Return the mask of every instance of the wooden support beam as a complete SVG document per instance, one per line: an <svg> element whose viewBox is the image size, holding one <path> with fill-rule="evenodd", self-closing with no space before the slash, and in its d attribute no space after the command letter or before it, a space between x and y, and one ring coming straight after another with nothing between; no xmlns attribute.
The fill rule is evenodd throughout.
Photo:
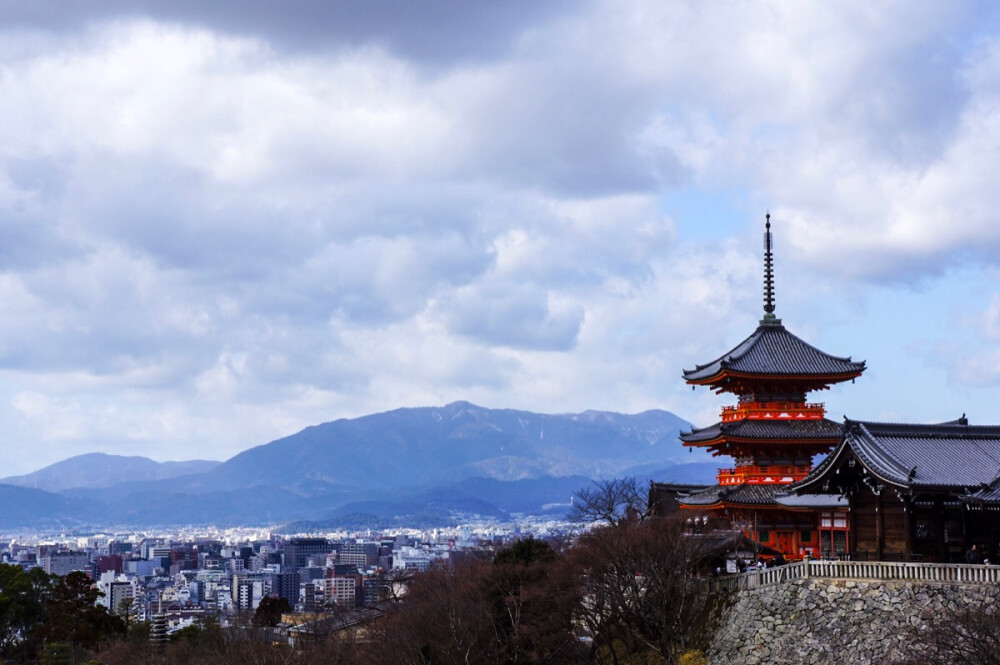
<svg viewBox="0 0 1000 665"><path fill-rule="evenodd" d="M906 555L912 559L914 552L914 530L915 522L913 514L913 507L910 499L904 497L904 516L905 538L905 543Z"/></svg>
<svg viewBox="0 0 1000 665"><path fill-rule="evenodd" d="M876 495L876 543L878 560L884 560L884 529L882 503L882 492L878 492Z"/></svg>

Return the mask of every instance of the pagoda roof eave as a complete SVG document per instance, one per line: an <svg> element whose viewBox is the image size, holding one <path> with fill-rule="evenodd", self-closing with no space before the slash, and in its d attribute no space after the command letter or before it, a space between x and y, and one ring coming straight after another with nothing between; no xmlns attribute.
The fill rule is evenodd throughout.
<svg viewBox="0 0 1000 665"><path fill-rule="evenodd" d="M789 487L787 491L797 493L829 493L817 489L821 487L821 483L829 471L834 468L838 460L844 456L847 447L846 440L844 436L831 453L826 456L805 478Z"/></svg>
<svg viewBox="0 0 1000 665"><path fill-rule="evenodd" d="M724 501L720 501L714 504L698 505L688 505L679 500L679 508L683 510L708 510L731 509L748 510L792 510L791 508L780 505L768 503L755 504L745 503L737 503Z"/></svg>
<svg viewBox="0 0 1000 665"><path fill-rule="evenodd" d="M700 385L717 386L720 390L725 390L723 383L731 379L764 383L769 382L791 384L812 384L817 389L826 389L831 385L851 380L861 376L863 370L832 374L794 374L760 373L744 372L724 369L715 374L704 378L693 379L685 377L685 382L689 385Z"/></svg>
<svg viewBox="0 0 1000 665"><path fill-rule="evenodd" d="M780 447L791 446L800 447L804 446L815 447L824 447L831 448L837 445L837 440L813 439L793 439L771 440L728 438L720 438L715 440L694 442L684 442L683 446L690 448L698 448L709 447L727 444L748 444L760 446L762 445Z"/></svg>
<svg viewBox="0 0 1000 665"><path fill-rule="evenodd" d="M747 419L729 422L719 422L707 427L681 433L679 437L685 446L725 443L809 444L813 443L832 446L836 445L842 435L842 429L839 423L825 419L793 419L757 420Z"/></svg>
<svg viewBox="0 0 1000 665"><path fill-rule="evenodd" d="M680 507L694 509L712 509L724 507L743 508L753 507L762 509L778 507L773 497L777 486L758 484L741 484L733 486L714 485L697 492L683 496L679 496L677 500Z"/></svg>
<svg viewBox="0 0 1000 665"><path fill-rule="evenodd" d="M777 445L794 444L818 444L834 446L839 443L839 438L835 436L774 438L744 437L722 434L714 438L701 440L688 440L681 435L681 440L685 446L694 447L723 443L773 444Z"/></svg>
<svg viewBox="0 0 1000 665"><path fill-rule="evenodd" d="M754 332L733 349L712 361L683 372L683 379L694 386L715 383L727 377L739 377L756 379L765 378L784 381L822 380L826 377L835 382L857 377L866 369L864 361L857 362L848 357L839 357L828 354L809 344L788 331L779 323L762 323Z"/></svg>

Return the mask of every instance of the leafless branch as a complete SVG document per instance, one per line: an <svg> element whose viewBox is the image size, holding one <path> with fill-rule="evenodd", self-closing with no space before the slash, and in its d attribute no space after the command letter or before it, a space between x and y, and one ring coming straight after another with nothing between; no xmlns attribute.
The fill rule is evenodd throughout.
<svg viewBox="0 0 1000 665"><path fill-rule="evenodd" d="M615 525L628 521L643 521L649 516L648 493L634 477L616 479L595 481L593 487L583 488L575 494L569 516L570 521L582 523L604 523L610 525Z"/></svg>

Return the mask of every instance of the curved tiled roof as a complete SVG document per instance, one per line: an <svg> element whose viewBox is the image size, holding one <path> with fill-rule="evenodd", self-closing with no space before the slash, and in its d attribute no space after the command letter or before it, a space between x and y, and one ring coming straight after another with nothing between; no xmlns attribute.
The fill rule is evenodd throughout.
<svg viewBox="0 0 1000 665"><path fill-rule="evenodd" d="M987 486L982 486L976 491L959 497L968 503L977 503L996 504L1000 503L1000 477Z"/></svg>
<svg viewBox="0 0 1000 665"><path fill-rule="evenodd" d="M712 506L722 503L752 505L776 505L774 495L779 486L759 484L742 484L734 486L723 486L717 485L677 498L680 504L686 506Z"/></svg>
<svg viewBox="0 0 1000 665"><path fill-rule="evenodd" d="M812 494L776 493L775 499L778 504L785 506L799 508L833 509L842 508L846 508L849 504L846 498L833 494Z"/></svg>
<svg viewBox="0 0 1000 665"><path fill-rule="evenodd" d="M819 350L788 331L779 323L762 323L751 335L733 349L711 362L683 372L683 378L690 383L712 383L727 373L746 375L763 375L783 377L806 377L827 378L832 382L840 381L860 375L865 369L865 361L855 362L850 359L831 355Z"/></svg>
<svg viewBox="0 0 1000 665"><path fill-rule="evenodd" d="M888 482L902 486L970 487L991 484L1000 474L1000 426L973 426L952 424L925 425L857 422L848 422L845 427L852 450L872 473Z"/></svg>
<svg viewBox="0 0 1000 665"><path fill-rule="evenodd" d="M730 422L720 422L706 428L694 429L690 432L680 434L680 439L686 444L694 444L712 441L724 438L773 441L784 439L796 440L809 439L839 439L842 434L842 428L840 424L825 418L806 420L753 420L749 419Z"/></svg>
<svg viewBox="0 0 1000 665"><path fill-rule="evenodd" d="M1000 426L969 426L963 418L954 422L932 425L846 421L845 436L837 448L802 481L794 487L803 491L812 491L839 466L839 461L852 453L870 474L884 482L902 488L924 489L935 488L966 488L981 500L1000 500Z"/></svg>

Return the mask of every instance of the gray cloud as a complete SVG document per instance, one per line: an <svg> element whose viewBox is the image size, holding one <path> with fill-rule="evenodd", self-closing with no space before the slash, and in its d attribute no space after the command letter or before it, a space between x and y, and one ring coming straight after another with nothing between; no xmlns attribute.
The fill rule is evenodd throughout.
<svg viewBox="0 0 1000 665"><path fill-rule="evenodd" d="M574 304L558 305L551 302L547 293L522 286L503 284L457 293L452 302L443 304L450 311L447 317L450 329L460 334L471 336L487 344L544 350L567 351L575 345L583 317L583 308Z"/></svg>
<svg viewBox="0 0 1000 665"><path fill-rule="evenodd" d="M0 4L0 21L9 26L46 31L71 32L93 22L139 18L192 25L223 33L263 39L286 51L336 51L373 45L385 48L401 57L434 64L471 60L495 59L508 53L524 30L540 28L576 3L559 0L541 3L525 1L471 4L454 0L435 0L417 3L394 0L340 1L294 0L278 3L255 0L241 3L238 7L224 0L144 0L137 2L86 0L67 4L53 0L40 0L31 3L7 2Z"/></svg>
<svg viewBox="0 0 1000 665"><path fill-rule="evenodd" d="M999 245L993 172L998 139L997 36L975 26L980 6L824 4L554 3L247 3L234 12L230 3L42 3L0 3L0 303L0 413L10 440L61 456L75 445L175 457L202 455L208 441L218 458L313 422L389 408L461 399L544 410L673 408L705 425L719 407L714 399L682 389L676 374L737 342L760 315L758 218L768 206L781 226L783 313L808 319L807 337L820 344L835 306L861 307L840 294L868 285L946 280L953 265L994 263ZM676 191L731 192L736 221L724 231L704 230L697 210L672 219L665 201ZM11 473L37 463L19 456Z"/></svg>

